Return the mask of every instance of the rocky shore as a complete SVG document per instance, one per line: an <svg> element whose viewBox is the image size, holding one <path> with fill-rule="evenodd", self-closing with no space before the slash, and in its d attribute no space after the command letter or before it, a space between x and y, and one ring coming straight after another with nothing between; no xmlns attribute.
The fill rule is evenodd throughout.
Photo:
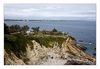
<svg viewBox="0 0 100 69"><path fill-rule="evenodd" d="M73 40L71 37L67 36L66 41L63 42L60 49L59 44L58 42L50 42L50 45L53 45L53 48L46 48L45 46L41 45L37 42L34 40L32 41L33 45L33 49L30 48L32 47L28 44L27 43L26 52L21 54L20 53L20 58L18 58L12 51L11 54L8 54L4 49L4 64L7 65L96 65L96 59L83 52L83 50L87 49L84 47L82 47L76 43L76 40Z"/></svg>

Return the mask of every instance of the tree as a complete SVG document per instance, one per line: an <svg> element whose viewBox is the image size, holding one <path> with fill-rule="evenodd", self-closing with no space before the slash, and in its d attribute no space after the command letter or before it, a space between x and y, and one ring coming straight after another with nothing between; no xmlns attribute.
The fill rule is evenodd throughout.
<svg viewBox="0 0 100 69"><path fill-rule="evenodd" d="M41 27L32 27L33 32L35 32L37 34L39 32L39 28Z"/></svg>
<svg viewBox="0 0 100 69"><path fill-rule="evenodd" d="M11 33L15 32L19 32L21 29L20 25L16 25L18 24L14 25L11 25L10 27L10 31Z"/></svg>
<svg viewBox="0 0 100 69"><path fill-rule="evenodd" d="M25 32L29 30L29 29L28 25L26 25L21 28L21 33L23 34L27 33Z"/></svg>
<svg viewBox="0 0 100 69"><path fill-rule="evenodd" d="M54 28L52 31L53 32L57 32L57 29Z"/></svg>
<svg viewBox="0 0 100 69"><path fill-rule="evenodd" d="M20 28L20 25L17 25L16 23L15 27L15 31L18 32L19 32Z"/></svg>
<svg viewBox="0 0 100 69"><path fill-rule="evenodd" d="M7 26L4 22L4 34L10 34L9 27L10 26Z"/></svg>
<svg viewBox="0 0 100 69"><path fill-rule="evenodd" d="M29 27L26 25L22 27L22 30L25 32L29 30Z"/></svg>

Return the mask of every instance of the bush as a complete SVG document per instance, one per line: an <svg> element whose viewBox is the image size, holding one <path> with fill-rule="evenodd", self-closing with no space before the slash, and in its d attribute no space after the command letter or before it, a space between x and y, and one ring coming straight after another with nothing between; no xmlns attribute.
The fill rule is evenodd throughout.
<svg viewBox="0 0 100 69"><path fill-rule="evenodd" d="M57 32L57 29L54 28L52 31L53 32Z"/></svg>
<svg viewBox="0 0 100 69"><path fill-rule="evenodd" d="M27 39L24 35L20 34L15 34L17 35L5 35L4 38L4 48L7 52L9 55L11 52L11 51L18 57L20 58L20 56L22 53L23 51L23 53L26 52L26 48L27 44L31 44L32 45L32 43L30 42L31 41ZM30 47L33 48L32 46Z"/></svg>
<svg viewBox="0 0 100 69"><path fill-rule="evenodd" d="M74 37L70 36L69 36L72 40L76 40Z"/></svg>
<svg viewBox="0 0 100 69"><path fill-rule="evenodd" d="M47 36L43 37L31 37L33 36L29 37L31 36L26 37L30 40L34 40L39 43L40 43L41 47L43 45L48 48L49 46L50 48L54 46L50 46L50 44L48 43L53 42L58 42L60 47L61 47L62 43L66 40L66 38L58 37L49 37L51 36L45 37Z"/></svg>

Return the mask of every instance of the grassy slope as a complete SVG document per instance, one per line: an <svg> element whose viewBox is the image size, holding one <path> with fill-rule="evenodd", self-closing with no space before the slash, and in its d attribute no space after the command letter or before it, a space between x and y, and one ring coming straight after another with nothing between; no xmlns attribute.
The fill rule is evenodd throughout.
<svg viewBox="0 0 100 69"><path fill-rule="evenodd" d="M27 44L30 44L32 50L33 48L33 46L31 40L35 40L37 42L42 46L43 45L48 48L49 47L51 48L55 45L52 45L51 47L50 42L57 42L59 45L60 48L62 44L66 39L67 38L60 37L56 37L48 36L40 37L30 36L30 35L25 37L25 36L21 34L17 34L15 35L4 35L4 48L7 52L9 55L11 52L12 51L17 57L21 58L20 57L21 52L26 52L26 48ZM73 36L72 39L74 39ZM71 37L71 36L70 35L70 37Z"/></svg>
<svg viewBox="0 0 100 69"><path fill-rule="evenodd" d="M47 47L48 48L49 47L54 47L49 45L51 44L48 43L53 42L58 42L60 47L61 47L61 45L66 39L67 38L57 37L53 37L50 36L46 37L26 37L30 40L34 40L38 42L39 43L41 44L39 45L43 45Z"/></svg>
<svg viewBox="0 0 100 69"><path fill-rule="evenodd" d="M21 52L26 52L26 49L27 43L30 44L32 43L26 38L24 37L26 36L19 34L15 34L17 35L5 35L4 38L4 48L8 54L11 54L11 50L17 57L21 58L20 57Z"/></svg>

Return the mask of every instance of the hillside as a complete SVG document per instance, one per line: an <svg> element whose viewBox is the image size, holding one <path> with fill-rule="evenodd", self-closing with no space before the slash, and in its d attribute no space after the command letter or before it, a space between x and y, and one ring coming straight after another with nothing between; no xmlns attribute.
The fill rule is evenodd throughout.
<svg viewBox="0 0 100 69"><path fill-rule="evenodd" d="M60 37L52 37L48 36L40 37L22 37L22 35L18 35L18 34L13 36L13 39L10 39L9 43L6 42L5 44L4 55L4 64L7 65L95 65L96 63L96 59L83 52L81 49L77 48L77 45L76 40L71 37L72 36L66 35L66 38ZM9 37L7 36L4 38L6 39ZM15 43L17 42L18 44ZM17 40L18 38L18 42Z"/></svg>

